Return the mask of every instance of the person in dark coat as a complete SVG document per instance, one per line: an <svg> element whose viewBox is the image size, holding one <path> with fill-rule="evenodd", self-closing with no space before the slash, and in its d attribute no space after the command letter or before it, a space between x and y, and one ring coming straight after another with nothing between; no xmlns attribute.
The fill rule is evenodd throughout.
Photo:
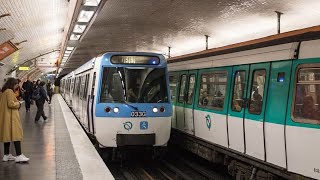
<svg viewBox="0 0 320 180"><path fill-rule="evenodd" d="M24 97L26 110L28 112L30 112L31 96L32 98L33 88L33 83L28 79L27 81L23 83L22 88L24 93Z"/></svg>
<svg viewBox="0 0 320 180"><path fill-rule="evenodd" d="M45 82L42 81L37 88L40 88L38 89L40 97L40 98L36 100L37 112L35 119L35 122L38 122L41 116L42 116L45 121L47 119L47 115L46 117L44 111L44 105L46 100L47 102L49 101L47 97L47 94L44 88Z"/></svg>
<svg viewBox="0 0 320 180"><path fill-rule="evenodd" d="M47 93L49 97L49 102L47 103L51 104L52 94L53 96L53 91L51 83L49 83L51 82L47 83Z"/></svg>

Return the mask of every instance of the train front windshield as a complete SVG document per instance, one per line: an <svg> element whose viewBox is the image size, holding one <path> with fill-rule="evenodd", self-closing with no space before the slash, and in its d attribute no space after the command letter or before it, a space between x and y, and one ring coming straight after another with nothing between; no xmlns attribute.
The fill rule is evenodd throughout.
<svg viewBox="0 0 320 180"><path fill-rule="evenodd" d="M100 102L103 103L159 103L168 102L167 86L166 79L166 68L157 68L135 67L105 67L103 73L103 77L102 82Z"/></svg>

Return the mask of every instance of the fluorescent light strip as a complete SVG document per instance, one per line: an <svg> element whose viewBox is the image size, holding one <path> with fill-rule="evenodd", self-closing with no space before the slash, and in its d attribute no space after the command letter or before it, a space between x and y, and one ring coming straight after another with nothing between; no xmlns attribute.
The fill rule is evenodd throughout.
<svg viewBox="0 0 320 180"><path fill-rule="evenodd" d="M101 1L102 0L85 0L84 6L98 6Z"/></svg>
<svg viewBox="0 0 320 180"><path fill-rule="evenodd" d="M66 50L71 51L75 48L73 47L67 47Z"/></svg>
<svg viewBox="0 0 320 180"><path fill-rule="evenodd" d="M70 40L79 40L81 36L81 35L72 34L70 37Z"/></svg>
<svg viewBox="0 0 320 180"><path fill-rule="evenodd" d="M94 11L89 11L81 10L79 14L77 22L89 22L91 19L94 13Z"/></svg>
<svg viewBox="0 0 320 180"><path fill-rule="evenodd" d="M78 33L83 33L85 31L86 25L80 25L76 24L74 28L73 32Z"/></svg>

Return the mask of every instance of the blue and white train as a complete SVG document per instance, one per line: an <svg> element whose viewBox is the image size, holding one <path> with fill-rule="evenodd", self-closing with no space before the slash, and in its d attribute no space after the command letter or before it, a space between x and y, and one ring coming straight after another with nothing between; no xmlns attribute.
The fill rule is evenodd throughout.
<svg viewBox="0 0 320 180"><path fill-rule="evenodd" d="M152 53L124 52L111 52L94 58L61 79L60 91L67 103L73 110L79 121L87 132L96 139L100 147L138 146L143 145L156 147L165 147L170 137L171 126L172 106L169 94L169 88L167 66L165 58L161 55Z"/></svg>

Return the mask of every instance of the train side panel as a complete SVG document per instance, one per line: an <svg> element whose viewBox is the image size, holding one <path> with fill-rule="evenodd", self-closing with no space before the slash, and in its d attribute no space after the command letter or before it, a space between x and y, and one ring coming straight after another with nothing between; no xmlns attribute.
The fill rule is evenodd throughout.
<svg viewBox="0 0 320 180"><path fill-rule="evenodd" d="M313 178L320 179L320 156L318 155L320 151L320 115L319 111L320 91L319 83L320 79L320 58L314 58L312 59L300 59L293 62L291 77L290 92L290 97L288 103L289 105L287 110L286 129L287 150L288 166L289 171L304 175Z"/></svg>

